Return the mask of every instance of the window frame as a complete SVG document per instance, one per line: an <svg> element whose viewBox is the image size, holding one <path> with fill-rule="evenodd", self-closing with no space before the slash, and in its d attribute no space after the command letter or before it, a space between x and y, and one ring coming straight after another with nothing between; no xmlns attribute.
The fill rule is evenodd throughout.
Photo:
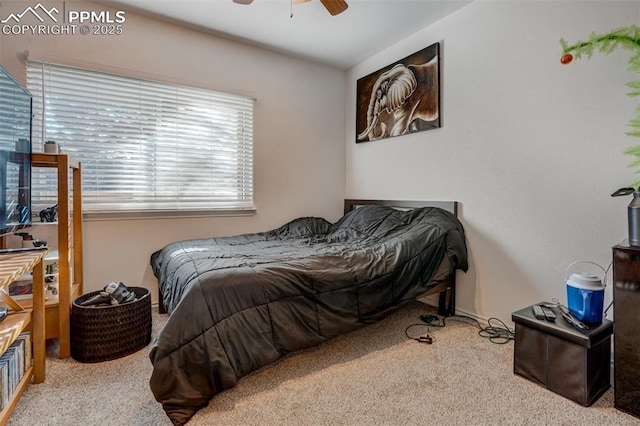
<svg viewBox="0 0 640 426"><path fill-rule="evenodd" d="M47 133L46 91L44 73L45 67L54 67L58 70L71 69L97 77L101 75L140 83L142 85L146 83L171 88L181 88L199 95L204 93L231 99L238 99L245 109L239 108L235 113L242 114L242 123L248 120L249 126L242 124L238 127L249 131L242 132L242 136L235 140L232 145L242 152L242 160L235 160L236 173L224 173L225 179L239 173L249 175L248 179L236 178L230 186L240 195L231 200L213 199L203 206L189 207L171 206L151 207L149 201L137 204L138 208L128 208L122 204L116 208L106 208L92 207L86 208L87 203L83 196L83 217L88 220L138 219L161 218L207 217L212 216L243 216L255 214L254 145L253 130L256 98L247 96L221 92L209 89L182 84L132 76L78 66L63 65L46 61L28 59L27 64L27 83L29 87L39 83L43 87L39 90L34 90L34 114L40 113L42 118L34 121L34 129L40 122L42 126L34 132L32 144L35 149L43 150L44 141L51 138ZM38 67L44 75L35 83L30 82L30 76ZM52 193L51 188L34 189L34 200L38 200L39 193ZM181 195L180 189L176 189L172 195L164 196L164 200ZM80 155L74 157L74 150L69 151L70 156L86 165ZM154 161L154 168L150 175L155 175L159 165ZM220 148L219 140L214 148L208 147L212 152ZM100 198L100 187L92 196ZM181 98L176 94L176 105L180 105ZM175 146L180 146L179 138L175 137ZM152 149L157 149L158 145L157 141L152 144ZM218 104L216 112L220 113L222 107ZM155 132L152 139L157 138L159 133ZM152 176L147 178L147 182L156 178ZM211 171L214 163L205 170ZM162 114L159 114L158 120L163 120ZM65 141L60 139L63 149ZM223 190L226 186L216 188ZM213 196L205 194L205 198ZM36 104L42 108L37 109ZM42 200L47 199L46 194ZM173 120L178 120L176 115Z"/></svg>

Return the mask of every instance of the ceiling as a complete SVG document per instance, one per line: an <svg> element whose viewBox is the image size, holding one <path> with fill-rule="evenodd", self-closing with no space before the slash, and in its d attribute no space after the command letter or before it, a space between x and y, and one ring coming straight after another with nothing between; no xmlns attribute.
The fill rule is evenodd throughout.
<svg viewBox="0 0 640 426"><path fill-rule="evenodd" d="M118 0L113 2L127 7L127 10L136 10L209 30L218 35L244 41L256 45L345 69L358 63L470 3L473 0L347 0L349 7L346 11L336 16L331 16L318 0L292 5L290 0L256 0L250 5L237 4L230 0ZM439 40L425 40L426 44Z"/></svg>

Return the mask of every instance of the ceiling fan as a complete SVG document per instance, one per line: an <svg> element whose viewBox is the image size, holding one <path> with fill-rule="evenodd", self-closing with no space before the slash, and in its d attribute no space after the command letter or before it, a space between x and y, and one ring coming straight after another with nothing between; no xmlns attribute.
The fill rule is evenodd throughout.
<svg viewBox="0 0 640 426"><path fill-rule="evenodd" d="M349 7L345 0L320 0L321 2L330 14L335 16L345 11ZM247 5L252 3L254 0L233 0L235 3ZM311 0L291 0L295 3L303 3Z"/></svg>

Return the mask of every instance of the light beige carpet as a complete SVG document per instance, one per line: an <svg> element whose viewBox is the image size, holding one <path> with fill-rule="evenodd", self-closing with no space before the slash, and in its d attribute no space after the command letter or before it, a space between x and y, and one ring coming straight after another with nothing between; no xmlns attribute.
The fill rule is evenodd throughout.
<svg viewBox="0 0 640 426"><path fill-rule="evenodd" d="M402 309L385 320L328 342L318 347L293 354L242 379L237 386L214 397L208 406L198 412L188 425L530 425L640 425L640 420L614 409L612 388L591 407L583 407L512 373L513 342L503 345L494 344L479 336L477 327L449 320L445 328L433 329L434 343L430 345L408 340L405 335L405 327L419 321L419 315L433 312L432 308L417 302ZM29 386L10 420L9 425L171 425L160 405L154 399L148 385L152 366L148 358L149 347L118 360L94 364L82 364L71 359L61 360L50 356L47 360L47 377L45 383ZM153 320L154 338L166 320L166 315L157 314L154 308Z"/></svg>

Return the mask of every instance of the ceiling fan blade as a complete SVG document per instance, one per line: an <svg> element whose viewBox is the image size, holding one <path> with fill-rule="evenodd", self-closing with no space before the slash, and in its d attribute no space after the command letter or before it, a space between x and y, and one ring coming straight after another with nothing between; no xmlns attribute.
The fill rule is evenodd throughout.
<svg viewBox="0 0 640 426"><path fill-rule="evenodd" d="M345 11L349 7L345 0L320 0L321 2L330 14L335 16Z"/></svg>
<svg viewBox="0 0 640 426"><path fill-rule="evenodd" d="M246 5L250 4L254 1L252 0L233 0L234 4L235 3Z"/></svg>

